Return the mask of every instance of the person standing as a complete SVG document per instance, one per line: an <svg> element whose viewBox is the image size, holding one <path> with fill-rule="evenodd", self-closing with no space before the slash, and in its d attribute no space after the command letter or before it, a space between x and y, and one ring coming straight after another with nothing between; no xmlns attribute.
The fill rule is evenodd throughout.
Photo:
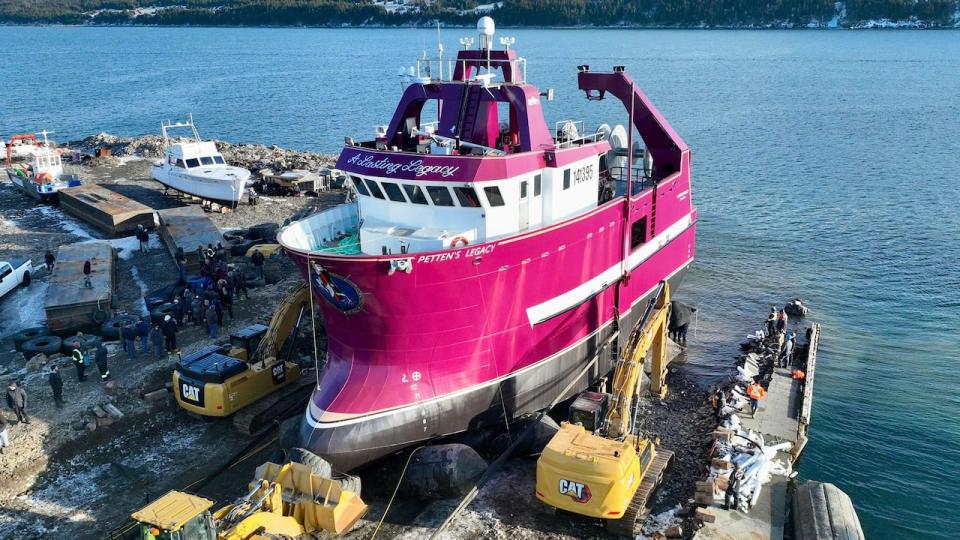
<svg viewBox="0 0 960 540"><path fill-rule="evenodd" d="M153 346L156 360L159 361L164 357L164 338L159 324L155 324L150 332L150 340Z"/></svg>
<svg viewBox="0 0 960 540"><path fill-rule="evenodd" d="M248 205L253 206L257 205L257 199L258 197L256 192L252 186L248 190Z"/></svg>
<svg viewBox="0 0 960 540"><path fill-rule="evenodd" d="M237 298L242 293L245 299L249 299L248 289L246 285L246 278L243 272L239 270L235 270L233 276L234 284L234 288L236 292Z"/></svg>
<svg viewBox="0 0 960 540"><path fill-rule="evenodd" d="M220 301L222 305L227 311L230 317L231 322L234 317L232 306L233 308L233 296L228 287L224 285L220 290Z"/></svg>
<svg viewBox="0 0 960 540"><path fill-rule="evenodd" d="M55 263L55 258L51 251L48 249L45 253L44 257L46 265L48 270L53 271Z"/></svg>
<svg viewBox="0 0 960 540"><path fill-rule="evenodd" d="M766 320L766 333L767 337L773 336L776 327L777 317L777 311L776 306L771 306L771 309Z"/></svg>
<svg viewBox="0 0 960 540"><path fill-rule="evenodd" d="M790 367L795 343L795 336L793 332L790 332L787 337L782 349L779 361L780 367Z"/></svg>
<svg viewBox="0 0 960 540"><path fill-rule="evenodd" d="M7 406L14 411L20 423L30 424L29 418L26 413L27 397L25 392L22 387L18 387L15 381L11 381L7 390Z"/></svg>
<svg viewBox="0 0 960 540"><path fill-rule="evenodd" d="M175 322L170 315L165 315L163 323L162 330L165 340L165 344L166 352L171 354L177 352L176 336L178 328Z"/></svg>
<svg viewBox="0 0 960 540"><path fill-rule="evenodd" d="M78 343L73 350L71 355L76 367L78 381L82 382L86 380L85 374L84 374L86 366L86 360L84 352L80 349L80 345Z"/></svg>
<svg viewBox="0 0 960 540"><path fill-rule="evenodd" d="M84 286L87 288L92 288L91 277L92 271L92 267L91 262L88 258L83 264Z"/></svg>
<svg viewBox="0 0 960 540"><path fill-rule="evenodd" d="M51 387L56 407L61 408L64 403L62 397L63 380L59 372L59 366L55 365L51 369L51 370L48 376L48 381Z"/></svg>
<svg viewBox="0 0 960 540"><path fill-rule="evenodd" d="M173 304L172 315L178 326L183 326L184 312L183 305L180 303L179 298L175 298Z"/></svg>
<svg viewBox="0 0 960 540"><path fill-rule="evenodd" d="M759 384L756 377L751 384L747 388L746 392L750 400L751 410L751 414L754 416L759 407L759 403L760 399L764 398L766 394L766 390Z"/></svg>
<svg viewBox="0 0 960 540"><path fill-rule="evenodd" d="M785 333L788 322L788 316L785 309L781 310L777 319L776 326L776 331L779 333Z"/></svg>
<svg viewBox="0 0 960 540"><path fill-rule="evenodd" d="M251 256L251 261L255 268L257 279L264 279L264 263L265 259L263 254L259 251L260 250L256 248Z"/></svg>
<svg viewBox="0 0 960 540"><path fill-rule="evenodd" d="M8 423L6 419L3 414L0 414L0 454L3 454L5 448L10 446L9 442Z"/></svg>
<svg viewBox="0 0 960 540"><path fill-rule="evenodd" d="M101 381L107 381L110 377L108 362L107 350L104 344L102 342L98 344L95 353L95 359L98 370L100 374Z"/></svg>
<svg viewBox="0 0 960 540"><path fill-rule="evenodd" d="M149 240L149 235L145 229L142 224L138 224L136 231L136 237L139 242L140 253L144 253L147 251L147 247Z"/></svg>
<svg viewBox="0 0 960 540"><path fill-rule="evenodd" d="M217 336L218 327L217 322L217 311L213 304L206 300L205 305L206 305L205 320L208 332L208 336L215 339Z"/></svg>
<svg viewBox="0 0 960 540"><path fill-rule="evenodd" d="M740 502L740 493L741 481L743 477L743 473L738 466L734 466L729 476L727 489L725 493L724 510L731 510L731 498L733 502L733 507L735 510L739 510Z"/></svg>
<svg viewBox="0 0 960 540"><path fill-rule="evenodd" d="M145 357L149 355L149 340L150 324L148 321L146 316L142 316L135 327L137 336L139 339L142 351Z"/></svg>
<svg viewBox="0 0 960 540"><path fill-rule="evenodd" d="M124 350L127 354L128 360L135 360L137 356L135 345L136 337L136 331L131 321L126 321L121 330L121 335L123 342Z"/></svg>

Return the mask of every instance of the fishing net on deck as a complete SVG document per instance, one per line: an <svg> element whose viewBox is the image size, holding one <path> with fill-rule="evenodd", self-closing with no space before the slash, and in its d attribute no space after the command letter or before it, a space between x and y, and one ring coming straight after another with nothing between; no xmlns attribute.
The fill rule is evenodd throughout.
<svg viewBox="0 0 960 540"><path fill-rule="evenodd" d="M356 255L361 253L360 245L359 232L354 230L339 238L331 241L326 242L317 248L317 251L320 252L338 255Z"/></svg>

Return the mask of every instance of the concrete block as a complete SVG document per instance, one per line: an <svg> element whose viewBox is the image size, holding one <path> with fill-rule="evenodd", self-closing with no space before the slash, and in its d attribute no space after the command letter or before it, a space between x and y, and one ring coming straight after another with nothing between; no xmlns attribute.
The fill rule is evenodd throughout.
<svg viewBox="0 0 960 540"><path fill-rule="evenodd" d="M697 492L694 497L696 504L710 505L714 503L714 494L706 494Z"/></svg>
<svg viewBox="0 0 960 540"><path fill-rule="evenodd" d="M698 492L711 494L712 495L715 491L715 482L712 480L705 480L701 481L696 481L696 491Z"/></svg>
<svg viewBox="0 0 960 540"><path fill-rule="evenodd" d="M111 395L115 394L116 390L116 385L114 381L109 381L104 384L104 390L106 394Z"/></svg>
<svg viewBox="0 0 960 540"><path fill-rule="evenodd" d="M716 519L716 515L714 511L710 509L706 508L701 508L696 510L695 515L696 518L705 523L713 523Z"/></svg>
<svg viewBox="0 0 960 540"><path fill-rule="evenodd" d="M726 428L717 428L712 435L714 441L724 441L728 442L733 438L734 431Z"/></svg>
<svg viewBox="0 0 960 540"><path fill-rule="evenodd" d="M98 428L106 427L112 425L114 422L114 418L109 416L101 418L97 418L95 423Z"/></svg>
<svg viewBox="0 0 960 540"><path fill-rule="evenodd" d="M720 476L715 479L715 484L718 491L722 493L725 492L729 484L729 478Z"/></svg>
<svg viewBox="0 0 960 540"><path fill-rule="evenodd" d="M108 414L102 407L98 406L94 406L91 410L94 415L98 418L103 418L108 416Z"/></svg>
<svg viewBox="0 0 960 540"><path fill-rule="evenodd" d="M683 534L682 526L678 525L667 528L664 532L664 535L668 538L682 538Z"/></svg>

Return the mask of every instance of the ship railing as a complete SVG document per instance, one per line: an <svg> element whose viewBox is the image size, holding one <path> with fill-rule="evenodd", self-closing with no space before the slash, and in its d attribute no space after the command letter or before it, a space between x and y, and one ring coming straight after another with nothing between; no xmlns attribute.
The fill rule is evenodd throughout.
<svg viewBox="0 0 960 540"><path fill-rule="evenodd" d="M554 139L559 148L564 148L596 142L604 139L604 134L600 132L589 133L585 133L585 125L583 120L567 120L556 121L554 131Z"/></svg>
<svg viewBox="0 0 960 540"><path fill-rule="evenodd" d="M646 173L642 167L635 167L631 168L623 167L612 167L608 169L609 175L608 179L614 183L617 197L625 194L627 189L628 171L629 169L633 187L631 195L637 195L650 188L654 185L654 179Z"/></svg>
<svg viewBox="0 0 960 540"><path fill-rule="evenodd" d="M414 72L404 74L424 83L435 82L453 81L453 76L459 63L462 72L466 73L468 60L444 60L429 58L421 58L416 61ZM493 68L500 68L513 64L513 81L490 81L502 83L523 84L527 81L527 63L525 58L517 58L513 60L504 60L492 59L488 62L481 60L480 64L486 64ZM475 64L479 62L471 59L468 63Z"/></svg>

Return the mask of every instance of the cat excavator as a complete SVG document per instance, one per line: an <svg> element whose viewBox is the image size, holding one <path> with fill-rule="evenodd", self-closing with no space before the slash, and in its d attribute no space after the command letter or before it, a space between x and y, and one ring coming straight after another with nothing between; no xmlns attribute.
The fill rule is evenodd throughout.
<svg viewBox="0 0 960 540"><path fill-rule="evenodd" d="M283 419L293 412L300 412L315 384L315 378L303 376L302 366L292 361L295 340L305 316L309 317L309 288L305 285L285 298L279 305L268 326L257 324L244 328L231 335L229 343L205 347L181 358L176 364L172 377L175 398L181 408L202 417L225 417L233 415L233 425L239 432L253 434L272 424L274 420Z"/></svg>
<svg viewBox="0 0 960 540"><path fill-rule="evenodd" d="M322 531L339 535L348 532L366 512L368 508L357 493L343 488L338 481L319 474L307 465L296 462L289 462L283 465L267 462L258 467L246 495L213 512L214 501L181 491L170 491L132 514L132 519L138 523L140 540L267 540L281 538L295 538L312 533Z"/></svg>
<svg viewBox="0 0 960 540"><path fill-rule="evenodd" d="M594 518L603 519L609 533L634 538L647 515L647 506L673 456L673 452L657 448L658 441L640 434L636 424L637 418L635 409L647 353L652 350L650 391L661 399L665 394L667 322L670 304L669 284L662 281L631 334L616 363L609 393L583 391L570 407L569 421L564 422L538 458L536 476L536 497L554 508Z"/></svg>

